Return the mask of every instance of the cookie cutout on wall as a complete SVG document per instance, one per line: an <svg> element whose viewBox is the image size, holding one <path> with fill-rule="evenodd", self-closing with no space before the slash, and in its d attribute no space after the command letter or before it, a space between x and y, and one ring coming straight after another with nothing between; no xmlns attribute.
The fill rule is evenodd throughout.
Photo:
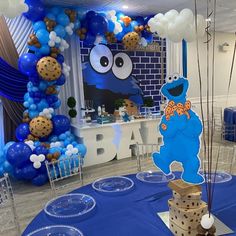
<svg viewBox="0 0 236 236"><path fill-rule="evenodd" d="M199 174L200 162L198 155L200 147L200 136L202 132L202 123L198 116L191 108L191 102L186 100L187 92L189 84L187 79L176 74L166 77L166 82L161 89L162 94L168 99L168 104L165 109L165 113L162 117L159 127L160 132L163 137L163 144L160 149L160 152L154 152L152 155L154 164L165 174L168 175L172 173L170 168L173 162L178 162L182 164L183 172L181 177L183 181L193 184L199 184L204 182L204 178Z"/></svg>
<svg viewBox="0 0 236 236"><path fill-rule="evenodd" d="M47 56L49 57L44 57L39 60L37 64L37 71L42 78L47 81L52 81L56 80L60 77L62 72L61 71L61 66L57 61L55 58L51 57Z"/></svg>

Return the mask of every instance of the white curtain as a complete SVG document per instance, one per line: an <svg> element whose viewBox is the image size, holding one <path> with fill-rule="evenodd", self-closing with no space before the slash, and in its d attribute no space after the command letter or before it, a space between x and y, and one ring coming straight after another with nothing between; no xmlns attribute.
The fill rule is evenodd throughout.
<svg viewBox="0 0 236 236"><path fill-rule="evenodd" d="M67 39L70 46L68 50L67 48L64 53L65 63L71 67L70 76L66 81L65 85L61 87L61 90L59 95L62 104L58 113L68 115L67 99L71 96L75 97L75 98L77 102L76 109L78 113L77 117L81 117L81 107L84 107L84 94L83 85L82 66L81 59L80 46L80 42L78 36L74 35Z"/></svg>
<svg viewBox="0 0 236 236"><path fill-rule="evenodd" d="M181 76L183 72L182 68L182 42L178 43L174 43L167 39L166 42L166 47L167 55L166 59L167 65L167 75L169 75L178 72Z"/></svg>
<svg viewBox="0 0 236 236"><path fill-rule="evenodd" d="M13 19L11 19L5 18L10 32L12 36L13 40L19 55L20 56L28 51L27 43L29 35L33 33L32 22L27 19L23 16L20 16Z"/></svg>

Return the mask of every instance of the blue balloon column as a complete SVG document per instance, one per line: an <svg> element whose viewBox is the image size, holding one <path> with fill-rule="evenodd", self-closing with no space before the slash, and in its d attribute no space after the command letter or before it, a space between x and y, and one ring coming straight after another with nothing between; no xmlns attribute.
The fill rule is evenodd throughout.
<svg viewBox="0 0 236 236"><path fill-rule="evenodd" d="M18 64L19 70L29 78L27 86L27 92L24 96L24 104L25 110L23 116L23 123L18 126L16 130L16 137L19 142L10 142L6 144L3 151L0 151L0 177L5 172L9 173L19 180L30 181L35 185L42 185L48 181L45 161L62 160L69 156L75 159L72 163L78 166L78 154L84 157L86 153L86 148L83 144L79 144L70 130L70 120L65 116L55 114L55 110L60 107L61 102L58 96L61 87L65 84L70 72L70 67L66 65L62 54L69 46L66 40L69 35L76 34L87 45L94 45L94 43L112 43L123 40L126 35L134 31L139 38L145 38L148 43L152 42L152 36L147 26L148 18L138 17L134 20L120 12L112 11L105 13L99 13L92 11L82 14L77 9L57 7L46 9L41 0L25 0L29 7L28 12L24 13L24 16L33 22L33 27L34 33L29 36L28 47L30 51L22 55L19 59Z"/></svg>

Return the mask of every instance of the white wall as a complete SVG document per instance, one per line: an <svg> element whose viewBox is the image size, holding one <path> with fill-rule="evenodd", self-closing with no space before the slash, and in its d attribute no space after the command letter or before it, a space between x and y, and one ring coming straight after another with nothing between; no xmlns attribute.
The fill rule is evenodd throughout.
<svg viewBox="0 0 236 236"><path fill-rule="evenodd" d="M233 74L231 86L229 93L228 101L227 102L228 85L231 65L232 61L234 45L235 38L234 34L230 33L226 33L216 32L215 51L215 100L215 105L223 107L235 105L236 107L236 64ZM197 63L197 59L196 42L188 43L188 77L190 85L188 96L195 105L199 108L199 95L200 97L199 89L198 68ZM207 65L206 67L207 49L206 44L202 42L199 42L200 61L203 87L204 104L206 104L206 77ZM227 48L227 52L223 52L219 51L219 45L226 42L230 45ZM212 50L212 45L210 45L210 70L211 72ZM210 79L211 81L211 74Z"/></svg>

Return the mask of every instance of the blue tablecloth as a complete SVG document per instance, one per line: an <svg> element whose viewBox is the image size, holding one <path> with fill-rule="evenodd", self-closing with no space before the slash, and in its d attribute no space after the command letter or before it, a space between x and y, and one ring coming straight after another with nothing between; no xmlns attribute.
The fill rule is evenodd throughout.
<svg viewBox="0 0 236 236"><path fill-rule="evenodd" d="M143 201L136 201L150 195L164 190L168 188L167 185L150 184L141 182L136 179L135 175L128 175L135 182L135 189L126 195L112 197L102 195L93 190L91 185L84 186L72 192L88 194L94 197L97 203L97 208L95 214L90 218L77 223L67 222L67 224L78 228L83 232L85 236L157 236L172 235L168 228L164 224L161 219L157 216L157 212L162 212L168 210L167 200L172 197L170 195L153 202ZM219 217L222 221L236 231L236 176L231 181L225 184L220 184L216 185L215 190L213 209L213 213ZM29 233L39 228L57 223L49 220L42 210L28 226L23 234L25 236ZM206 200L205 188L203 185L203 200Z"/></svg>
<svg viewBox="0 0 236 236"><path fill-rule="evenodd" d="M236 120L236 107L229 107L224 109L224 113L225 133L225 139L229 141L236 141L236 134L235 130Z"/></svg>

